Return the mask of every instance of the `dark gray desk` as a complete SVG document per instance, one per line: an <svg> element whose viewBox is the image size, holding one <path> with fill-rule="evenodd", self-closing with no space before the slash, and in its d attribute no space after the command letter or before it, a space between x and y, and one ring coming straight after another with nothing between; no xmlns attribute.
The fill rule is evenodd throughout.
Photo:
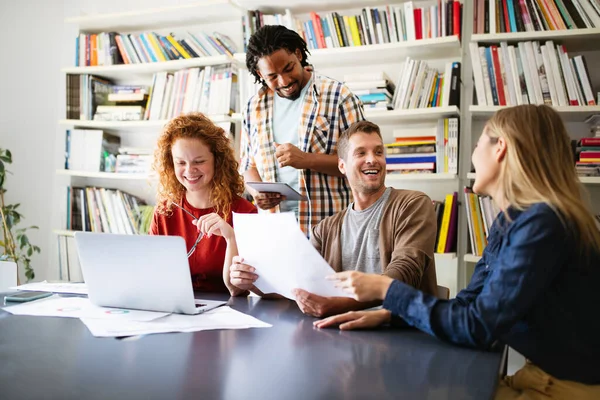
<svg viewBox="0 0 600 400"><path fill-rule="evenodd" d="M151 335L134 340L120 340L112 338L94 338L78 319L61 318L13 316L0 309L0 399L188 399L340 399L492 399L498 377L502 355L454 347L414 330L409 329L346 332L312 329L313 318L304 316L293 302L282 300L259 300L255 298L234 298L228 303L234 308L272 324L273 328L210 331Z"/></svg>

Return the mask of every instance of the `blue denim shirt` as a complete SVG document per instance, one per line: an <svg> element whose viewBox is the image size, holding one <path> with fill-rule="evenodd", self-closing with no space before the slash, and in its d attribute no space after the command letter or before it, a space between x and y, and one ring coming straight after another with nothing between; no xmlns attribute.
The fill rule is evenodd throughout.
<svg viewBox="0 0 600 400"><path fill-rule="evenodd" d="M507 344L518 351L548 373L558 378L589 384L600 384L600 290L600 253L583 255L578 252L576 235L562 223L557 214L547 204L539 203L522 212L510 210L511 222L501 213L492 227L482 258L477 264L469 286L451 300L441 300L421 292L399 281L394 281L388 290L383 306L412 326L452 343L465 346L489 349L496 343Z"/></svg>

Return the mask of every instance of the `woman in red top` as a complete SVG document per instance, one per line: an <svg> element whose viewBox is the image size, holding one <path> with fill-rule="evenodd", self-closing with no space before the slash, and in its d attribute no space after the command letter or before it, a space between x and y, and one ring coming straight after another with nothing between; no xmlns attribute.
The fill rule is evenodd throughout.
<svg viewBox="0 0 600 400"><path fill-rule="evenodd" d="M194 290L210 292L228 292L235 296L244 293L229 282L229 268L232 259L238 252L232 225L232 212L241 213L257 213L256 208L249 202L241 197L244 190L243 178L237 173L238 165L225 131L201 113L191 113L174 118L167 124L158 140L154 163L159 179L157 203L149 233L155 235L175 235L183 237L187 244L190 269Z"/></svg>

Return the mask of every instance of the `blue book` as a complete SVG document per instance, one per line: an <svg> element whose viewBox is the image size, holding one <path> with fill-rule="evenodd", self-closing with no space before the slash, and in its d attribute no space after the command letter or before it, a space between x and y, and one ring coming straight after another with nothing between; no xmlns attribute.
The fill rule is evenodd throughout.
<svg viewBox="0 0 600 400"><path fill-rule="evenodd" d="M154 53L154 50L150 44L146 39L145 34L140 34L139 37L142 42L142 44L146 50L146 51L150 57L152 62L157 62L158 60Z"/></svg>
<svg viewBox="0 0 600 400"><path fill-rule="evenodd" d="M510 24L510 32L516 32L518 31L516 23L515 14L514 0L507 0L507 7L509 16Z"/></svg>
<svg viewBox="0 0 600 400"><path fill-rule="evenodd" d="M324 19L321 19L321 24L323 32L324 38L327 45L327 38L329 37L331 38L331 42L332 48L334 42L332 37L331 36L331 32L328 26L328 22L326 18L322 18Z"/></svg>
<svg viewBox="0 0 600 400"><path fill-rule="evenodd" d="M319 47L317 43L314 30L312 21L310 20L306 22L306 27L308 38L311 44L312 49L318 49Z"/></svg>
<svg viewBox="0 0 600 400"><path fill-rule="evenodd" d="M490 47L485 48L485 52L487 63L489 77L492 94L493 100L494 105L500 105L499 102L498 93L496 83L494 70L493 63L492 52Z"/></svg>
<svg viewBox="0 0 600 400"><path fill-rule="evenodd" d="M374 93L370 94L358 95L359 99L364 102L380 101L384 101L391 100L391 98L384 93Z"/></svg>
<svg viewBox="0 0 600 400"><path fill-rule="evenodd" d="M75 61L75 66L79 66L79 50L80 40L78 35L76 38L76 44Z"/></svg>
<svg viewBox="0 0 600 400"><path fill-rule="evenodd" d="M386 163L392 164L409 163L418 163L431 162L436 163L436 156L434 155L430 156L426 156L408 157L405 155L401 155L397 157L386 157Z"/></svg>
<svg viewBox="0 0 600 400"><path fill-rule="evenodd" d="M155 38L155 39L157 43L159 50L165 58L167 61L173 59L163 46L163 45L158 34L152 32L148 34L151 35Z"/></svg>

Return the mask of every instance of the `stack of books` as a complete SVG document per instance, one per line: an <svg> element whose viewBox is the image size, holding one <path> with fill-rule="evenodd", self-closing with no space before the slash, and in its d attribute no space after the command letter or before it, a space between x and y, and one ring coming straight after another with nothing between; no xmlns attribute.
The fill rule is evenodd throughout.
<svg viewBox="0 0 600 400"><path fill-rule="evenodd" d="M387 173L436 173L436 135L427 136L404 129L400 130L394 130L395 142L385 144L386 150L386 167Z"/></svg>
<svg viewBox="0 0 600 400"><path fill-rule="evenodd" d="M343 77L344 82L361 101L363 104L364 108L387 109L392 109L392 100L395 90L395 85L383 71L376 73L347 74Z"/></svg>
<svg viewBox="0 0 600 400"><path fill-rule="evenodd" d="M579 176L600 176L600 115L593 115L584 121L591 127L590 132L593 136L579 139L576 143L576 159L576 171Z"/></svg>
<svg viewBox="0 0 600 400"><path fill-rule="evenodd" d="M478 47L476 43L469 44L474 76L474 80L478 105L496 106L530 104L544 104L554 106L570 106L597 105L585 59L581 54L570 59L564 45L554 45L553 41L546 41L544 45L537 41L520 42L516 47L501 41L500 46Z"/></svg>
<svg viewBox="0 0 600 400"><path fill-rule="evenodd" d="M120 147L118 151L119 152L116 158L116 165L115 172L120 173L150 174L153 158L153 149L128 147Z"/></svg>
<svg viewBox="0 0 600 400"><path fill-rule="evenodd" d="M596 0L518 0L501 1L495 0L474 0L474 34L493 33L542 31L600 27L600 3Z"/></svg>

